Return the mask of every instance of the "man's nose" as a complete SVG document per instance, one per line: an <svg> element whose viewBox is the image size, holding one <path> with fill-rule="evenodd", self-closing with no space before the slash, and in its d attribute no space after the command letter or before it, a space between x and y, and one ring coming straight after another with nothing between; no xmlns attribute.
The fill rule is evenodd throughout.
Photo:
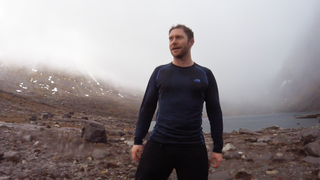
<svg viewBox="0 0 320 180"><path fill-rule="evenodd" d="M177 43L177 39L176 38L172 38L174 39L171 41L171 44L176 44Z"/></svg>

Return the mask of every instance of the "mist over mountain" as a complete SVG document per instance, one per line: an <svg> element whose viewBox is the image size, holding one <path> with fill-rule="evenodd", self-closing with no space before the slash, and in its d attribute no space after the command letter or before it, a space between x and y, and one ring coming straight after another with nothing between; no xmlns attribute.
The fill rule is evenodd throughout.
<svg viewBox="0 0 320 180"><path fill-rule="evenodd" d="M273 90L271 91L273 95L275 106L277 111L320 111L320 16L319 12L317 17L316 15L316 21L310 29L305 35L305 36L296 46L294 50L284 63L282 68L278 74L273 85Z"/></svg>
<svg viewBox="0 0 320 180"><path fill-rule="evenodd" d="M9 107L19 111L19 107L14 107L12 101L16 101L19 105L21 101L36 103L44 105L42 110L59 111L74 111L98 114L104 116L126 117L131 118L137 116L140 104L144 93L141 89L137 90L117 84L112 80L108 80L108 77L102 78L80 68L81 70L69 64L56 66L56 63L32 62L18 64L0 60L0 84L2 107ZM239 97L227 99L222 97L221 104L224 116L259 114L294 111L316 111L320 109L320 24L318 15L318 20L298 43L294 50L284 63L281 69L275 78L265 82L263 87L257 84L242 84L248 88L248 94ZM29 113L40 111L31 108ZM254 89L256 93L252 93Z"/></svg>

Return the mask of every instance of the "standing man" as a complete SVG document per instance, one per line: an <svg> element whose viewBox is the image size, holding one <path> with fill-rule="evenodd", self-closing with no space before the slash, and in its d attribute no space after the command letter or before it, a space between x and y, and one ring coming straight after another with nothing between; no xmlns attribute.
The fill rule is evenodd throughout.
<svg viewBox="0 0 320 180"><path fill-rule="evenodd" d="M210 70L197 64L192 60L190 50L194 43L193 33L191 29L181 24L172 27L169 31L169 47L174 60L170 63L165 65L158 66L154 71L150 78L141 106L132 149L132 158L139 163L136 174L136 180L167 180L173 169L175 169L179 180L208 180L208 156L202 130L202 116L203 104L205 103L211 129L211 136L214 143L214 147L210 159L210 163L215 167L219 167L222 160L222 156L221 152L223 144L222 134L223 130L222 114L220 106L217 85L214 76ZM156 116L156 124L143 149L143 139L147 133L157 105L158 109Z"/></svg>

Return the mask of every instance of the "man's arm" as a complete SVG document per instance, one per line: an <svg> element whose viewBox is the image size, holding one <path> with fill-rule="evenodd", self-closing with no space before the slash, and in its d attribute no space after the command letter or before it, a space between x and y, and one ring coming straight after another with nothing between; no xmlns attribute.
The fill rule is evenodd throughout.
<svg viewBox="0 0 320 180"><path fill-rule="evenodd" d="M135 133L134 144L138 145L142 145L142 141L148 132L154 113L157 106L158 96L158 89L156 85L156 69L151 76L148 83L147 88L144 95L142 103L140 108L138 120Z"/></svg>
<svg viewBox="0 0 320 180"><path fill-rule="evenodd" d="M139 116L137 124L135 133L134 144L131 150L132 156L133 159L138 162L140 159L143 149L143 139L146 135L149 129L157 104L158 98L156 82L156 78L155 73L157 71L154 71L149 81L140 109Z"/></svg>
<svg viewBox="0 0 320 180"><path fill-rule="evenodd" d="M222 160L222 152L223 140L222 136L223 132L223 126L222 113L220 105L218 90L216 81L211 71L208 71L207 75L208 81L208 87L206 91L205 99L206 103L206 108L208 116L210 123L211 135L214 145L213 151L211 155L210 164L214 163L212 167L219 167Z"/></svg>

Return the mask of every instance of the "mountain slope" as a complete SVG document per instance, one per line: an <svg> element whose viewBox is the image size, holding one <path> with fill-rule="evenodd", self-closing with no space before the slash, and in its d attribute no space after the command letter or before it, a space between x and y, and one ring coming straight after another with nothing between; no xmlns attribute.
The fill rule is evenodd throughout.
<svg viewBox="0 0 320 180"><path fill-rule="evenodd" d="M94 113L97 115L128 118L137 116L138 108L141 101L141 95L140 93L118 88L110 82L95 78L92 74L74 70L73 69L69 72L65 70L55 68L51 68L46 65L39 64L30 66L16 66L6 64L0 62L0 90L2 105L2 107L8 107L5 109L10 109L14 108L13 104L26 104L19 101L22 101L33 104L34 110L28 109L27 106L23 109L27 109L31 113L52 110L62 113L68 111L82 112L90 114Z"/></svg>
<svg viewBox="0 0 320 180"><path fill-rule="evenodd" d="M280 110L287 111L309 111L320 110L320 15L319 13L317 21L305 37L284 64L275 82L274 87L274 93L276 98L276 102L279 106Z"/></svg>

